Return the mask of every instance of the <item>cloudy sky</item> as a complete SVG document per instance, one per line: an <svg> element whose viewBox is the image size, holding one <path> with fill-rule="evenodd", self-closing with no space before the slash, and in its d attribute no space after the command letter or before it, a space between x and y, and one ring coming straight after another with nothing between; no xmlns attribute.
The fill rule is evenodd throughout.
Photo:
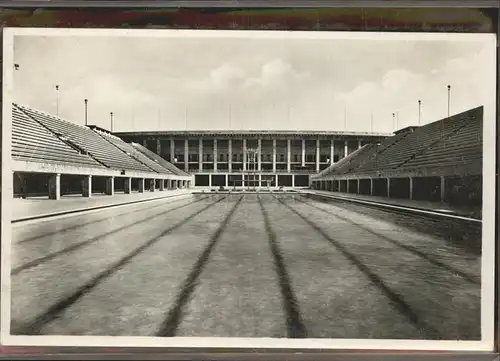
<svg viewBox="0 0 500 361"><path fill-rule="evenodd" d="M447 116L447 84L452 85L451 112L456 113L481 105L491 105L493 89L484 86L493 77L491 57L494 53L491 41L412 40L295 39L291 37L267 39L206 37L175 38L157 37L16 36L14 42L14 61L20 66L14 75L14 101L51 113L56 114L56 97L55 84L59 85L59 115L76 123L84 124L84 97L89 99L89 123L110 129L110 111L114 112L114 131L237 129L268 130L319 130L393 132L394 128L392 113L398 113L398 128L418 124L418 99L422 100L422 124Z"/></svg>

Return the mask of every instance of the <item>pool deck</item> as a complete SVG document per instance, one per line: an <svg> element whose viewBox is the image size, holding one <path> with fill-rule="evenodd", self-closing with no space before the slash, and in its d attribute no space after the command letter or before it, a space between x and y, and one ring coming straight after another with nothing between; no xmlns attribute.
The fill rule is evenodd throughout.
<svg viewBox="0 0 500 361"><path fill-rule="evenodd" d="M117 193L113 196L109 196L101 194L92 194L92 198L85 198L80 195L72 195L64 196L59 200L49 200L44 197L35 197L26 199L16 198L12 199L12 220L16 221L29 219L35 217L42 217L67 213L72 213L100 208L103 208L141 202L150 201L157 199L170 198L192 193L193 189L179 189L177 190L170 190L140 193L136 192L129 194Z"/></svg>
<svg viewBox="0 0 500 361"><path fill-rule="evenodd" d="M356 200L381 203L390 205L436 212L474 218L481 219L481 211L478 207L454 206L439 202L435 202L416 200L412 200L392 198L377 196L371 196L355 194L349 194L345 193L316 190L311 190L299 190L298 193L309 194L314 194L329 197L342 198L348 200Z"/></svg>

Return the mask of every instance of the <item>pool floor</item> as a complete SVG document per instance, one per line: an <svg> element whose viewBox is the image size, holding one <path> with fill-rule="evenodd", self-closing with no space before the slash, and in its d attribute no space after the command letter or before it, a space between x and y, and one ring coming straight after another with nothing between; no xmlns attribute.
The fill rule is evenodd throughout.
<svg viewBox="0 0 500 361"><path fill-rule="evenodd" d="M161 200L49 221L13 225L11 293L11 334L36 335L157 336L169 337L178 336L417 339L480 340L481 257L456 246L448 239L428 233L417 232L400 219L396 222L374 209L361 212L341 204L319 202L299 195L248 194L243 195L199 195L174 201Z"/></svg>

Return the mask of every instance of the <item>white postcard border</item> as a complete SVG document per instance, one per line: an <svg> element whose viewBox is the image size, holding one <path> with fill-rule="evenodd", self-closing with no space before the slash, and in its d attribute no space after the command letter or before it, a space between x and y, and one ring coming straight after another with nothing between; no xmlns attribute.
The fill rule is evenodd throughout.
<svg viewBox="0 0 500 361"><path fill-rule="evenodd" d="M310 349L349 349L372 350L378 349L399 350L449 351L492 351L494 347L494 324L495 302L494 298L495 278L495 190L496 108L496 34L422 33L338 32L274 31L163 30L95 29L12 28L4 28L3 37L3 102L2 133L3 137L2 162L2 180L1 277L1 298L0 341L2 345L9 346L141 347L223 348ZM424 40L483 41L491 43L491 62L484 64L492 71L491 84L484 84L491 89L491 100L484 110L483 133L483 230L481 278L482 282L481 299L481 341L380 340L366 339L298 339L262 338L185 337L162 338L154 337L88 336L10 336L10 290L11 212L13 181L11 163L12 104L13 98L14 36L73 36L146 37L248 38L259 39L282 38L322 39L379 40Z"/></svg>

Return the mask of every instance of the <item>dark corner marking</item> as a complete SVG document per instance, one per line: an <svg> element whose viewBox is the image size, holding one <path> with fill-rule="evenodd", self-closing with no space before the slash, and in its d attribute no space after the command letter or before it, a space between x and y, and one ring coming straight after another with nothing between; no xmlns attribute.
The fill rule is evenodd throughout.
<svg viewBox="0 0 500 361"><path fill-rule="evenodd" d="M364 226L345 217L340 216L334 213L312 204L309 202L302 200L297 200L300 202L323 212L334 216L342 220L358 227L371 234L381 238L388 242L406 250L424 259L430 263L434 265L442 268L453 274L457 275L468 282L473 284L480 285L481 283L480 278L476 276L460 270L437 259L419 250L414 247L404 244L396 240L390 238L384 235L378 233Z"/></svg>
<svg viewBox="0 0 500 361"><path fill-rule="evenodd" d="M198 199L167 210L150 216L148 217L127 225L118 229L112 230L91 239L79 242L63 249L33 260L12 269L11 271L11 275L16 275L23 271L33 268L43 263L51 260L59 256L67 254L77 250L85 246L92 244L101 240L108 236L120 231L130 228L139 224L149 221L153 219L183 208L203 200L204 199Z"/></svg>
<svg viewBox="0 0 500 361"><path fill-rule="evenodd" d="M287 327L287 334L289 338L307 338L307 332L301 317L299 305L294 293L291 283L290 277L287 271L285 261L279 246L276 235L272 228L268 213L263 204L260 196L258 196L258 201L264 220L265 228L268 236L269 244L274 260L276 272L278 276L281 295L285 311Z"/></svg>
<svg viewBox="0 0 500 361"><path fill-rule="evenodd" d="M176 298L173 308L170 309L156 334L159 337L174 337L183 317L183 311L197 285L198 279L207 263L211 253L229 223L237 208L245 196L241 196L231 209L210 239L209 242L201 254L180 288L180 291Z"/></svg>
<svg viewBox="0 0 500 361"><path fill-rule="evenodd" d="M180 222L165 230L160 234L140 246L107 269L100 273L88 282L79 288L69 296L57 302L48 308L45 312L40 315L31 323L11 328L11 334L16 335L40 335L42 330L43 326L51 322L59 317L59 315L83 296L88 293L103 281L121 269L135 257L156 243L170 233L184 225L197 216L227 198L223 197L211 203L187 217Z"/></svg>
<svg viewBox="0 0 500 361"><path fill-rule="evenodd" d="M292 207L281 200L276 199L299 217L324 238L327 240L337 249L363 273L369 278L371 282L377 286L382 292L392 303L401 314L408 318L410 322L432 339L441 339L439 331L420 318L404 299L401 295L390 289L379 276L374 273L362 262L353 254L346 249L341 243L335 240L328 235L317 225Z"/></svg>

